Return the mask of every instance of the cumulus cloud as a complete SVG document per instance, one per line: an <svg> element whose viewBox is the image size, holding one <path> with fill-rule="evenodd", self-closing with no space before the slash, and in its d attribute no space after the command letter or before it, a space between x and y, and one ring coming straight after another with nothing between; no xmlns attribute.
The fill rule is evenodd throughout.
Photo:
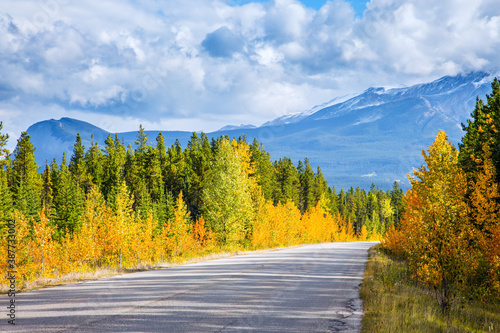
<svg viewBox="0 0 500 333"><path fill-rule="evenodd" d="M20 0L0 3L0 113L6 129L16 137L34 121L61 116L78 117L84 120L108 119L110 123L125 127L132 122L137 129L139 123L162 125L164 129L201 130L210 131L232 123L252 123L257 125L283 114L304 110L338 96L363 90L371 86L410 84L427 81L445 75L474 70L497 70L500 47L500 2L493 0L466 1L462 0L370 0L362 17L358 17L349 3L343 0L328 1L318 10L308 8L297 0L277 0L253 3L224 0L112 1Z"/></svg>
<svg viewBox="0 0 500 333"><path fill-rule="evenodd" d="M205 48L212 57L231 57L235 53L243 51L244 44L242 39L231 31L228 27L224 26L215 31L206 35L206 37L201 45Z"/></svg>

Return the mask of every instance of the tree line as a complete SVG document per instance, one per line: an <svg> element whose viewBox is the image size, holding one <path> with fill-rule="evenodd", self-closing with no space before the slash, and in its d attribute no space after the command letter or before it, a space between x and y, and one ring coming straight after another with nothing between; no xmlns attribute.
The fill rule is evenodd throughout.
<svg viewBox="0 0 500 333"><path fill-rule="evenodd" d="M368 192L358 188L337 193L334 187L329 187L319 167L314 171L307 157L295 166L289 157L273 161L257 139L249 145L244 137L231 140L227 135L209 140L206 134L193 133L186 147L182 148L178 140L167 148L161 132L156 138L156 144L151 144L145 131L141 125L134 146L126 146L118 136L108 135L102 148L94 139L87 149L83 144L80 135L76 136L72 156L63 155L62 162L51 161L40 171L35 159L36 150L26 132L22 133L11 156L5 147L9 136L0 134L0 227L2 252L6 253L6 236L8 223L15 223L19 265L26 281L40 277L99 267L127 267L145 263L151 263L223 249L276 247L303 243L374 239L379 239L389 226L399 222L403 193L396 182L392 190L384 191L373 186Z"/></svg>
<svg viewBox="0 0 500 333"><path fill-rule="evenodd" d="M413 186L403 199L405 211L399 224L390 229L383 244L389 250L406 258L413 276L418 280L435 288L438 292L439 302L443 310L448 309L457 291L462 291L471 297L478 297L485 300L500 296L500 98L500 85L496 77L492 83L492 94L486 96L486 102L478 98L475 108L466 124L462 125L465 132L458 149L448 142L445 132L440 131L434 142L423 155L426 165L422 165L410 179Z"/></svg>

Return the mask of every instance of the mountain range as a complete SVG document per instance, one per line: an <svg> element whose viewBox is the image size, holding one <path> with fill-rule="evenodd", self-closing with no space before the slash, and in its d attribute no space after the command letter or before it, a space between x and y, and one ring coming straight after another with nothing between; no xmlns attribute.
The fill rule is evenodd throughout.
<svg viewBox="0 0 500 333"><path fill-rule="evenodd" d="M372 183L386 190L397 180L404 189L410 186L407 176L424 162L420 152L432 143L439 130L445 130L451 142L456 146L463 135L460 123L465 123L474 108L477 97L484 99L487 93L491 93L491 83L494 76L484 72L474 72L455 76L446 76L432 82L401 88L370 88L360 94L338 98L305 112L280 117L256 127L251 125L227 126L207 134L210 138L226 134L233 138L246 135L248 143L256 138L271 155L273 160L286 156L291 158L295 163L307 157L314 169L319 165L330 186L346 189L352 186L368 189ZM89 147L92 134L101 147L109 133L91 124L71 118L45 120L30 126L27 131L36 149L35 156L38 164L43 166L54 158L60 161L63 153L70 159L77 132L81 135L84 146ZM173 144L177 138L184 148L193 133L184 131L162 131L167 146ZM137 132L118 133L126 145L135 143ZM148 131L150 141L154 143L159 131Z"/></svg>

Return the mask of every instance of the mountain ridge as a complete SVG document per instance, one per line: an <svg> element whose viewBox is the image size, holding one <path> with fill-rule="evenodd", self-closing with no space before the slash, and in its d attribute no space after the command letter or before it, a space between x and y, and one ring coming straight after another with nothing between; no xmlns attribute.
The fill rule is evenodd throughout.
<svg viewBox="0 0 500 333"><path fill-rule="evenodd" d="M287 155L296 163L308 157L313 167L320 166L330 186L347 189L351 186L367 188L373 183L383 188L390 188L394 181L399 181L402 187L410 187L405 175L422 164L421 151L431 144L440 129L445 130L449 136L449 141L457 145L463 134L460 124L465 122L474 108L476 97L483 98L491 91L490 84L494 76L484 72L473 72L454 76L446 76L431 82L400 88L370 88L355 96L346 96L332 100L303 113L279 117L258 127L246 125L224 127L218 131L206 133L209 138L227 134L231 137L246 136L250 142L255 138L261 143L274 161ZM63 152L70 157L76 135L79 131L85 146L89 147L92 132L96 132L92 138L102 146L105 138L109 133L91 124L70 118L62 118L58 121L52 119L32 125L27 131L37 149L36 158L40 166L56 157L60 161ZM183 131L162 131L167 146L173 144L177 138L184 148L193 132ZM128 144L134 145L137 132L116 133ZM146 131L152 144L160 131Z"/></svg>

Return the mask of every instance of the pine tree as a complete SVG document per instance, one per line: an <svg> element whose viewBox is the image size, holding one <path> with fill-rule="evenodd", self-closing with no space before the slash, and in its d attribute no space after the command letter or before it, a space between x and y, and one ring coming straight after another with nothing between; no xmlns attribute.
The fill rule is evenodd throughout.
<svg viewBox="0 0 500 333"><path fill-rule="evenodd" d="M3 134L1 133L3 126L3 122L0 122L0 169L3 169L6 163L6 159L7 159L9 155L9 151L6 147L9 138L9 134Z"/></svg>
<svg viewBox="0 0 500 333"><path fill-rule="evenodd" d="M186 202L191 213L195 217L200 216L202 204L202 193L208 173L212 154L208 138L203 132L200 139L194 131L187 145L187 149L184 151L186 162Z"/></svg>
<svg viewBox="0 0 500 333"><path fill-rule="evenodd" d="M88 182L84 185L85 193L88 193L89 189L94 185L98 186L100 189L103 179L103 157L98 142L94 142L94 138L95 137L91 136L91 143L90 148L86 151L85 158L86 169L88 174Z"/></svg>
<svg viewBox="0 0 500 333"><path fill-rule="evenodd" d="M483 160L483 148L484 144L488 144L491 151L493 163L496 169L498 183L500 180L498 175L500 170L500 83L496 77L492 83L492 94L486 96L486 105L481 99L477 99L475 110L471 114L471 119L467 120L467 124L461 124L465 134L460 145L459 163L467 175L469 180L475 181L475 176L479 173L477 161Z"/></svg>
<svg viewBox="0 0 500 333"><path fill-rule="evenodd" d="M285 157L277 162L274 162L273 164L275 175L276 186L274 188L273 201L276 205L279 202L284 203L283 204L290 200L299 208L300 192L300 183L299 174L297 170L293 164L290 158Z"/></svg>
<svg viewBox="0 0 500 333"><path fill-rule="evenodd" d="M336 190L334 186L327 188L326 197L329 203L329 214L333 215L337 215L339 212L339 208L338 197L336 193Z"/></svg>
<svg viewBox="0 0 500 333"><path fill-rule="evenodd" d="M302 213L311 208L315 206L314 198L314 184L313 186L314 178L314 173L311 167L308 159L306 158L304 162L299 161L298 163L297 170L299 174L300 184L300 202L299 207Z"/></svg>
<svg viewBox="0 0 500 333"><path fill-rule="evenodd" d="M402 203L403 201L403 195L404 197L403 191L399 186L398 182L394 181L393 186L390 197L391 197L391 205L393 209L393 216L394 224L397 225L399 224L400 216L403 211L404 208Z"/></svg>
<svg viewBox="0 0 500 333"><path fill-rule="evenodd" d="M275 179L273 167L269 153L264 150L262 143L259 144L255 137L254 140L250 146L251 158L252 163L255 165L258 184L261 188L262 193L266 200L272 200L274 190L277 185Z"/></svg>
<svg viewBox="0 0 500 333"><path fill-rule="evenodd" d="M73 178L68 168L65 156L63 154L63 157L58 178L57 187L57 194L55 195L53 200L55 212L51 212L55 215L53 219L57 227L56 236L59 239L64 236L66 232L72 233L78 230L81 222L80 218L83 212L85 201L85 196L82 189L81 189Z"/></svg>
<svg viewBox="0 0 500 333"><path fill-rule="evenodd" d="M0 236L4 236L7 231L7 223L11 220L13 211L12 195L10 189L8 185L7 172L0 167Z"/></svg>
<svg viewBox="0 0 500 333"><path fill-rule="evenodd" d="M86 168L85 157L85 148L83 144L82 145L82 140L78 132L74 146L73 153L69 165L69 171L76 182L79 186L85 189L85 187L88 183L88 177Z"/></svg>
<svg viewBox="0 0 500 333"><path fill-rule="evenodd" d="M320 201L320 199L324 196L327 191L328 188L328 184L323 175L320 167L318 165L316 173L314 174L313 185L313 203L315 204Z"/></svg>
<svg viewBox="0 0 500 333"><path fill-rule="evenodd" d="M41 208L41 198L42 180L38 170L38 166L35 160L35 149L30 140L30 136L24 131L18 141L17 146L14 152L15 157L12 163L12 170L11 185L15 207L21 211L25 215L31 217L38 217L38 213Z"/></svg>
<svg viewBox="0 0 500 333"><path fill-rule="evenodd" d="M105 153L103 157L103 168L104 172L103 176L102 189L103 194L108 204L112 207L116 207L116 199L118 191L124 179L124 170L126 155L126 151L124 146L116 134L114 141L111 135L109 135L105 141L106 145L104 149Z"/></svg>
<svg viewBox="0 0 500 333"><path fill-rule="evenodd" d="M53 199L53 185L51 175L51 171L47 160L45 169L43 175L42 199L42 204L48 211L49 209L49 216L50 214L50 208L52 207Z"/></svg>
<svg viewBox="0 0 500 333"><path fill-rule="evenodd" d="M13 211L12 195L9 187L8 176L8 172L5 167L9 163L5 159L9 156L9 151L5 147L7 143L9 136L0 132L0 232L0 236L4 237L4 232L6 232L6 226L9 220L11 219ZM0 122L0 131L2 130L3 124L4 123Z"/></svg>

